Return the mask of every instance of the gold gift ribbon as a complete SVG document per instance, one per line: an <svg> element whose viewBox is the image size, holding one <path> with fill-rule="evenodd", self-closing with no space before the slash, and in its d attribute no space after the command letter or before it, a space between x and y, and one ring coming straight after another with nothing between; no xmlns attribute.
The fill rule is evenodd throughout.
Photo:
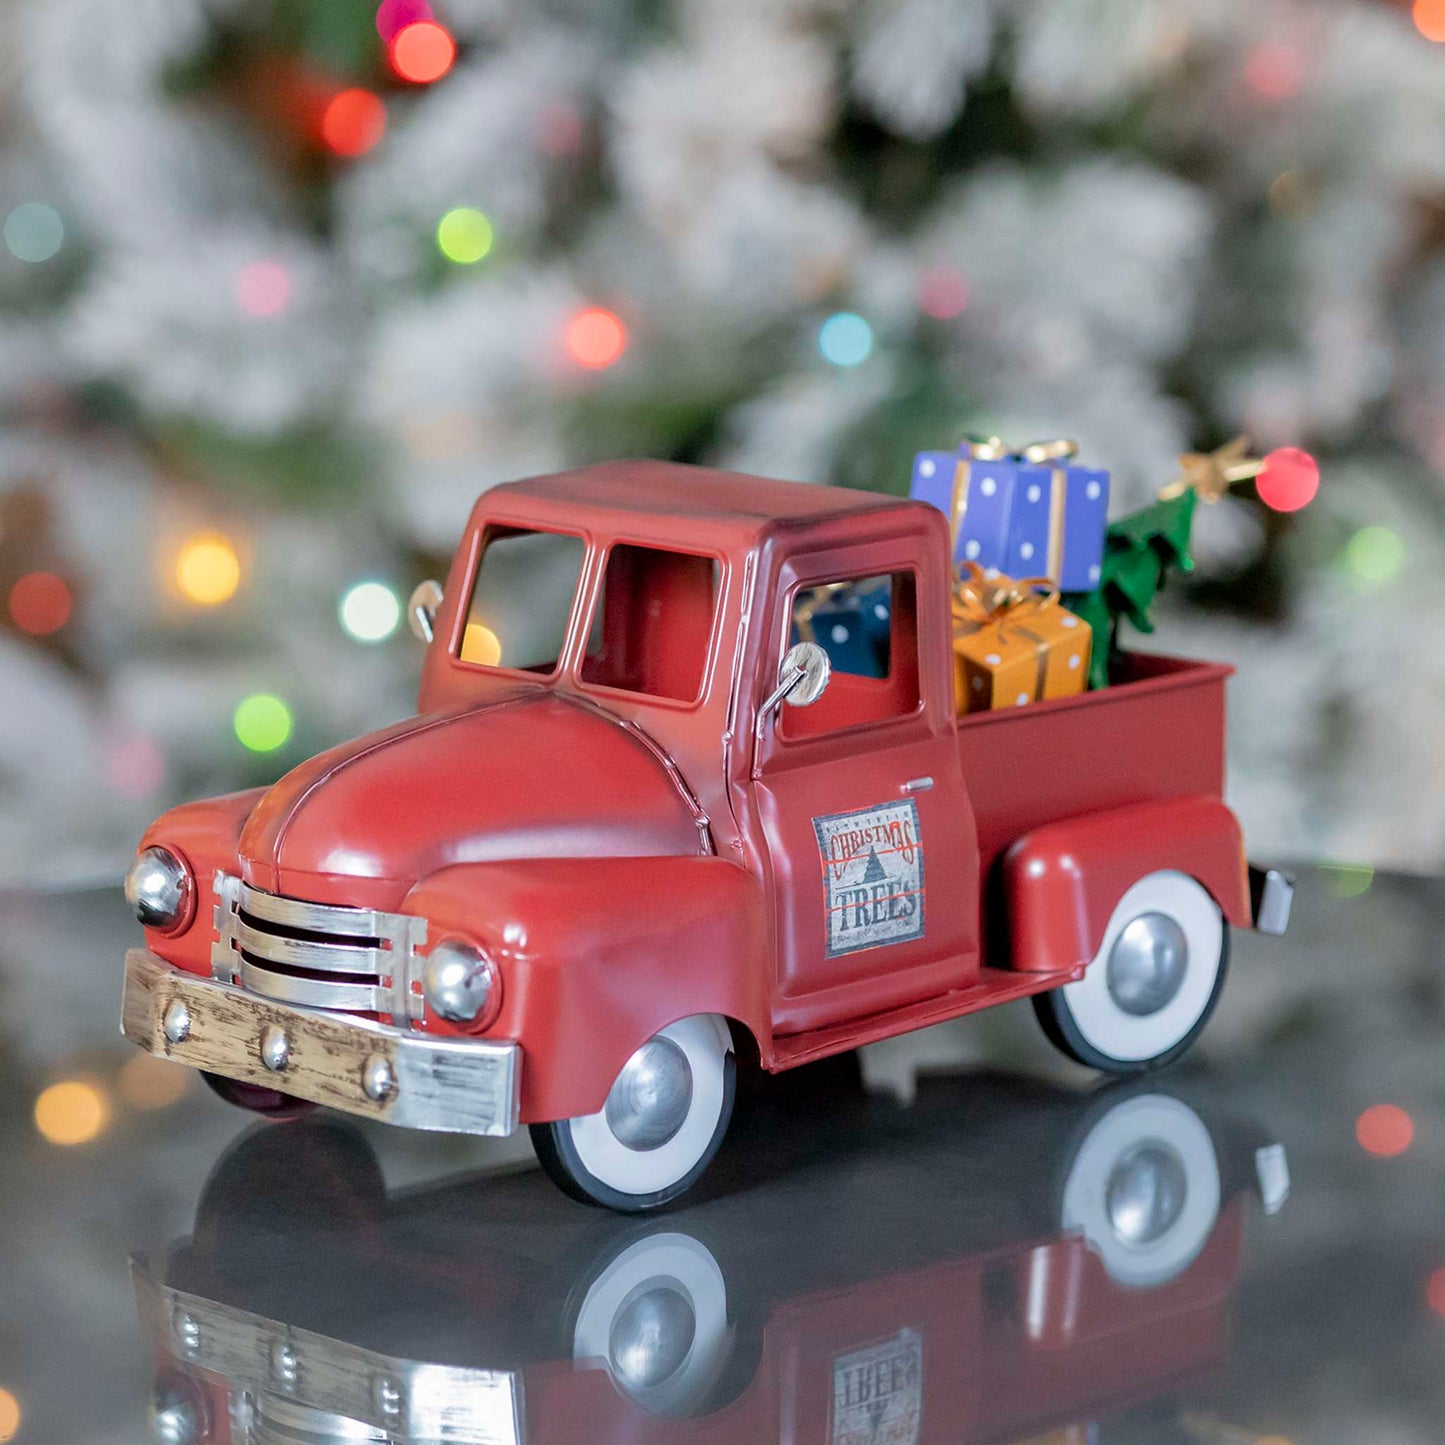
<svg viewBox="0 0 1445 1445"><path fill-rule="evenodd" d="M961 564L952 599L952 614L955 636L971 634L995 625L1002 641L1010 629L1034 645L1036 650L1037 672L1034 692L1035 700L1043 698L1049 647L1048 640L1021 624L1023 619L1056 603L1061 593L1049 577L1012 579L1002 575L992 579L979 564L969 561Z"/></svg>
<svg viewBox="0 0 1445 1445"><path fill-rule="evenodd" d="M974 461L995 461L1012 459L1039 466L1069 461L1079 453L1077 441L1061 438L1034 441L1020 448L1011 448L997 436L981 437L968 436L963 440L962 449L966 454L956 465L951 502L952 534L956 545L967 511ZM1066 478L1063 469L1054 465L1051 480L1049 533L1046 555L1048 572L1056 577L1061 570L1064 538L1063 494Z"/></svg>

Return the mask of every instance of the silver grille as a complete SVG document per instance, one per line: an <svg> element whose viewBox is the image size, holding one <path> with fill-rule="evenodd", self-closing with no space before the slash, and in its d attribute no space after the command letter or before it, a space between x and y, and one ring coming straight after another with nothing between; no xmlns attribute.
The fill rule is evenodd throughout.
<svg viewBox="0 0 1445 1445"><path fill-rule="evenodd" d="M303 901L257 890L233 875L216 874L216 937L212 949L212 976L221 981L238 984L259 995L289 1004L343 1012L388 1014L398 1019L420 1018L423 999L411 988L416 948L426 940L426 920L415 916Z"/></svg>

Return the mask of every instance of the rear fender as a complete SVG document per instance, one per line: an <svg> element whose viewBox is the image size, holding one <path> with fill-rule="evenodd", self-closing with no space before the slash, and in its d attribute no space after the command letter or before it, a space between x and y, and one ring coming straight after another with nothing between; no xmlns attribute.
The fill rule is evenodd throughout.
<svg viewBox="0 0 1445 1445"><path fill-rule="evenodd" d="M1248 928L1252 920L1248 875L1240 826L1233 812L1216 797L1185 797L1083 816L1040 827L1015 843L1004 862L1004 894L1008 910L1012 967L1026 972L1077 969L1096 956L1114 908L1131 885L1146 874L1169 868L1192 876L1211 894L1229 923Z"/></svg>
<svg viewBox="0 0 1445 1445"><path fill-rule="evenodd" d="M502 972L503 996L500 1014L485 1037L518 1040L523 1050L521 1117L524 1122L548 1121L596 1112L629 1054L665 1026L696 1013L716 1013L742 1022L764 1046L768 1038L769 945L763 896L755 880L739 866L715 857L517 860L457 865L440 870L412 889L403 908L428 918L428 949L447 936L467 938L485 950ZM465 1033L428 1014L428 1026L440 1032Z"/></svg>

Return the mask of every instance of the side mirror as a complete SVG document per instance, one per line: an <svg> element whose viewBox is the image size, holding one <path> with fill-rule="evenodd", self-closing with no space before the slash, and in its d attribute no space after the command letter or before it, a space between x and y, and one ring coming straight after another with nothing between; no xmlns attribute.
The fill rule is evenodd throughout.
<svg viewBox="0 0 1445 1445"><path fill-rule="evenodd" d="M428 644L433 640L435 618L443 600L443 589L437 581L428 579L422 582L412 591L407 610L407 618L410 630L418 639Z"/></svg>
<svg viewBox="0 0 1445 1445"><path fill-rule="evenodd" d="M780 664L778 686L763 705L763 716L767 716L784 701L793 706L809 706L818 700L827 688L831 674L830 658L817 643L805 641L791 647Z"/></svg>

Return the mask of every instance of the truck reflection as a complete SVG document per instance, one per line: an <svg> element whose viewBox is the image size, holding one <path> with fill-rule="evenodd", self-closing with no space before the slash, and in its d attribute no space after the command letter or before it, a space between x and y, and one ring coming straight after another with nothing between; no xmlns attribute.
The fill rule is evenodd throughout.
<svg viewBox="0 0 1445 1445"><path fill-rule="evenodd" d="M641 1225L576 1206L550 1190L536 1171L451 1182L389 1197L364 1136L349 1123L323 1122L252 1132L217 1166L202 1198L192 1239L133 1267L141 1318L159 1359L152 1425L168 1445L326 1445L346 1441L558 1445L580 1442L828 1442L832 1445L912 1445L925 1441L1096 1440L1098 1417L1206 1387L1226 1361L1226 1315L1252 1198L1273 1213L1288 1192L1283 1149L1244 1124L1215 1120L1153 1083L1081 1097L1021 1079L978 1075L928 1080L910 1109L866 1097L834 1068L827 1110L779 1093L754 1103L718 1169L712 1197ZM853 1088L854 1108L839 1108L838 1084Z"/></svg>

